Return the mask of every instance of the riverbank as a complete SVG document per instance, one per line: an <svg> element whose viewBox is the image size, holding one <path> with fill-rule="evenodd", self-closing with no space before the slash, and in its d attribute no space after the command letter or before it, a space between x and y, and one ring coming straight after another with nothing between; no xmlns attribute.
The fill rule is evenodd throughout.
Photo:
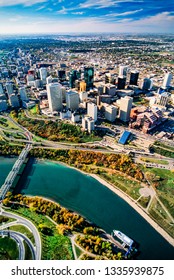
<svg viewBox="0 0 174 280"><path fill-rule="evenodd" d="M173 246L174 246L174 239L167 233L153 220L150 217L145 211L146 210L142 209L140 205L139 205L132 199L123 192L110 184L96 174L87 174L86 172L86 174L91 176L102 184L104 185L116 194L121 198L126 201L129 205L143 217L156 231L161 235Z"/></svg>
<svg viewBox="0 0 174 280"><path fill-rule="evenodd" d="M52 160L49 162L57 163L63 166L74 169L75 170L82 173L82 174L93 177L95 179L103 185L105 186L121 198L125 201L139 214L158 232L163 238L173 246L174 246L174 239L162 228L158 225L138 203L129 196L126 194L121 190L117 188L103 179L98 175L90 173L88 173L75 167L69 165L63 162ZM44 161L44 159L36 159L39 161Z"/></svg>

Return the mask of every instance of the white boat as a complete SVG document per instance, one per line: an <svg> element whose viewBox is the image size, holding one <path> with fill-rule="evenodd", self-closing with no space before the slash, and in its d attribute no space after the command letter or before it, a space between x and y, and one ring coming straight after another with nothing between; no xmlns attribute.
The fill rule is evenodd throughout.
<svg viewBox="0 0 174 280"><path fill-rule="evenodd" d="M120 231L117 230L113 230L113 235L120 239L123 243L124 244L130 247L132 247L132 243L133 245L134 241L126 235Z"/></svg>

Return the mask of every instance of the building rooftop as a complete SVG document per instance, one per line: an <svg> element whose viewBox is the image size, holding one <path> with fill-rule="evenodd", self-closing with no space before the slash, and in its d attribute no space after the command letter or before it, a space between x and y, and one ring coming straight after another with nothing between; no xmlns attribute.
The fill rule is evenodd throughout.
<svg viewBox="0 0 174 280"><path fill-rule="evenodd" d="M118 143L124 145L125 145L127 141L131 134L132 133L128 131L124 131L120 138Z"/></svg>

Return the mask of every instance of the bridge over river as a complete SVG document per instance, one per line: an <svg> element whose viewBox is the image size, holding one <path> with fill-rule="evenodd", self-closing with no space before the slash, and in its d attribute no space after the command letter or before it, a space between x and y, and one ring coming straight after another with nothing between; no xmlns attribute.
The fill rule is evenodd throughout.
<svg viewBox="0 0 174 280"><path fill-rule="evenodd" d="M3 185L1 186L0 191L0 201L4 199L7 193L10 189L22 165L26 159L29 152L32 147L32 145L31 144L27 144L25 148L23 149L14 165L13 165L12 169L8 175Z"/></svg>

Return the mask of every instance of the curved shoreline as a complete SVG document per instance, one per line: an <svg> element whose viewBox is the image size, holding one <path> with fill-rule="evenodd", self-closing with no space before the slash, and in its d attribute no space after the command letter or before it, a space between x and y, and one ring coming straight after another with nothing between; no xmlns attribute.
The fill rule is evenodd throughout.
<svg viewBox="0 0 174 280"><path fill-rule="evenodd" d="M103 185L109 189L125 201L140 215L159 233L164 239L174 247L174 239L148 215L142 207L135 202L132 198L127 195L122 191L106 181L96 174L88 173L77 168L69 165L63 162L51 160L48 160L51 162L74 169L79 172L83 173L85 175L90 176L95 179ZM43 161L43 159L36 159L39 160Z"/></svg>
<svg viewBox="0 0 174 280"><path fill-rule="evenodd" d="M137 212L156 230L161 236L173 246L174 246L174 239L157 224L141 207L128 196L125 194L120 190L110 184L106 181L95 174L91 174L85 173L88 175L92 177L108 188L125 201Z"/></svg>

